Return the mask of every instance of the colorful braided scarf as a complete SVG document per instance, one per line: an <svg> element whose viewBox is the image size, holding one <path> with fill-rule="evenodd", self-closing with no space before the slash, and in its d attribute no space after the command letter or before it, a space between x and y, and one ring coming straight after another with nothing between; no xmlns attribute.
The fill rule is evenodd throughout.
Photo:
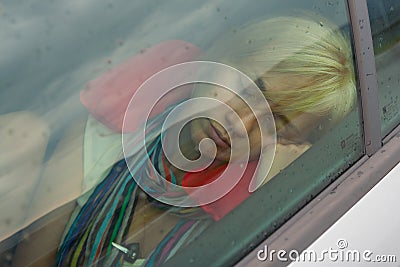
<svg viewBox="0 0 400 267"><path fill-rule="evenodd" d="M156 172L170 181L176 183L174 175L166 166L161 147L161 134L160 130L162 122L172 107L153 119L146 125L146 149L138 149L136 153L127 159L123 159L114 164L109 171L108 175L93 189L91 195L83 206L76 209L69 223L70 227L66 232L62 242L57 253L56 266L121 266L123 261L121 253L112 247L112 242L121 244L126 239L138 199L139 188L133 177L149 177L157 180ZM194 239L210 224L211 220L197 220L182 218L179 222L156 248L146 262L144 266L158 266L170 258L180 248ZM203 214L200 208L182 208L174 207L172 212L182 215L188 215L192 218L193 214ZM166 208L165 204L154 201L154 203L162 208ZM162 187L166 181L162 179L157 181ZM130 167L129 172L127 161Z"/></svg>

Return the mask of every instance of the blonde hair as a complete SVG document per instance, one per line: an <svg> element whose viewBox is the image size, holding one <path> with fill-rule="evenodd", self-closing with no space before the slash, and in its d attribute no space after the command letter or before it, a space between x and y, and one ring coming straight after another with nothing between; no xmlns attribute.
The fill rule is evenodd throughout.
<svg viewBox="0 0 400 267"><path fill-rule="evenodd" d="M229 33L212 45L205 55L207 59L225 63L241 70L254 80L262 82L265 86L264 94L267 100L275 104L271 108L275 114L283 114L295 111L316 113L318 115L329 115L335 121L346 115L351 109L355 101L356 93L354 71L350 41L336 26L326 21L316 21L294 17L278 17L251 23ZM268 78L276 74L283 74L288 84L282 86L286 90L268 90ZM302 82L292 83L296 79L302 80Z"/></svg>

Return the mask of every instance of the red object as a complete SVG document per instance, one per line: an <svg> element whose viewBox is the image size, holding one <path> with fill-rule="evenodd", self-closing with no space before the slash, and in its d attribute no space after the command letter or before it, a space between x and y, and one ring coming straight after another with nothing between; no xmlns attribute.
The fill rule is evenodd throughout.
<svg viewBox="0 0 400 267"><path fill-rule="evenodd" d="M231 211L251 195L248 189L257 166L256 160L248 163L243 175L233 189L221 198L211 203L200 206L217 221L219 220ZM182 186L187 187L196 187L208 184L216 180L222 173L226 169L227 165L223 165L217 168L207 169L203 171L187 173L184 177L182 182ZM236 164L230 163L230 168L232 168L231 176L241 172L240 164ZM198 194L192 194L192 198L199 203L204 202Z"/></svg>
<svg viewBox="0 0 400 267"><path fill-rule="evenodd" d="M176 64L194 60L201 52L199 48L187 42L179 40L168 40L152 47L112 69L94 80L90 81L85 89L81 93L81 102L95 118L115 132L122 132L122 124L129 102L134 94L144 81L156 73L163 69ZM256 162L250 162L243 176L236 186L227 194L223 197L209 204L201 206L203 209L212 216L215 220L219 220L243 201L250 195L248 188L256 166ZM226 165L218 168L208 169L198 172L187 173L183 179L183 186L188 187L194 187L204 185L216 180L226 167ZM189 97L187 90L181 91L177 90L160 101L152 112L153 116L164 111L165 107L185 98ZM128 128L124 128L124 132L134 132L143 121L144 116L143 111L136 109L134 114L129 114L131 121ZM233 169L240 173L239 164L232 164ZM192 196L199 203L204 202L201 198ZM216 188L220 191L224 188Z"/></svg>

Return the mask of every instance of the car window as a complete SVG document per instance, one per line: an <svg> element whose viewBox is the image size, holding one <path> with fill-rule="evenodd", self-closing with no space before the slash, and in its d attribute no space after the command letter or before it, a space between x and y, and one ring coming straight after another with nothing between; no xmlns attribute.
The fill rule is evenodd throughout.
<svg viewBox="0 0 400 267"><path fill-rule="evenodd" d="M173 266L206 265L217 259L222 264L232 264L299 210L364 154L355 63L346 1L304 1L286 0L265 2L232 1L182 1L128 3L124 1L69 2L37 1L18 3L7 0L0 5L2 39L0 107L1 142L0 162L1 216L0 231L5 263L23 266L29 264L43 266L73 264L77 265L130 263L153 265L165 264ZM204 159L197 166L178 158L177 147L190 160ZM171 117L177 119L167 127L163 123ZM184 120L180 128L177 118ZM170 146L174 139L179 146Z"/></svg>
<svg viewBox="0 0 400 267"><path fill-rule="evenodd" d="M399 42L400 30L398 24L400 17L400 7L398 2L394 1L367 1L373 39L374 49L376 56L376 65L378 82L380 110L380 117L382 122L381 127L382 135L385 136L399 124L399 92L398 63L397 59L399 54Z"/></svg>

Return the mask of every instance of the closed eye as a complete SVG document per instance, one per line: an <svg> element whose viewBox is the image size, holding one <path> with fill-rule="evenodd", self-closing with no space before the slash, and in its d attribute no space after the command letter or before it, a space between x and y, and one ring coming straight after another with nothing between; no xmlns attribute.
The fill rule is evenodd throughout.
<svg viewBox="0 0 400 267"><path fill-rule="evenodd" d="M261 91L265 91L266 89L265 85L262 79L260 78L259 78L254 81L257 86L258 86Z"/></svg>

